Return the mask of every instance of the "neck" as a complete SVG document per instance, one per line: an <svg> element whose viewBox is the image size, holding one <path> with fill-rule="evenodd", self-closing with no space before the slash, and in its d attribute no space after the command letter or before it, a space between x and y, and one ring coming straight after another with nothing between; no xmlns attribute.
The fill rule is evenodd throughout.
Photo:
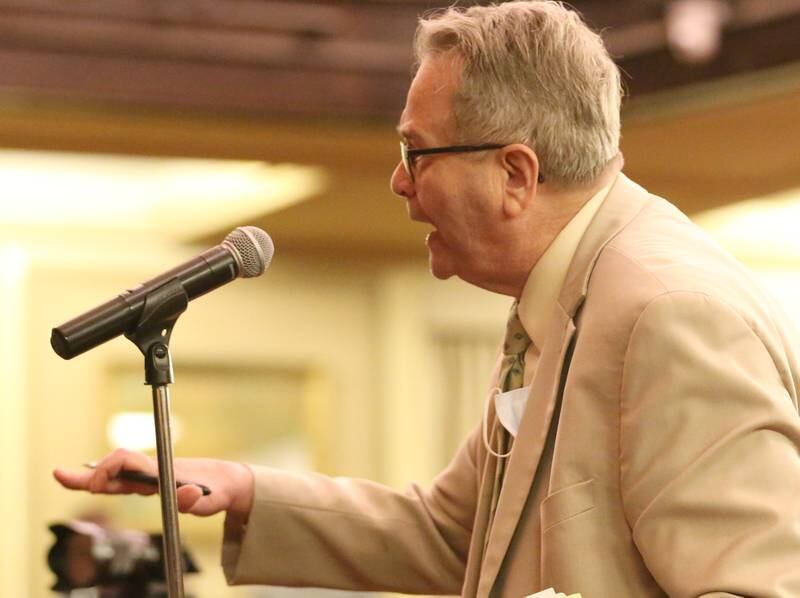
<svg viewBox="0 0 800 598"><path fill-rule="evenodd" d="M595 180L588 184L577 187L561 188L545 184L540 185L529 209L520 221L511 249L506 255L508 277L503 282L499 282L489 290L519 298L530 273L558 235L592 197L605 187L620 172L623 163L622 156L618 156L612 160Z"/></svg>
<svg viewBox="0 0 800 598"><path fill-rule="evenodd" d="M622 155L618 155L612 159L595 179L587 184L568 186L549 186L543 183L536 196L541 196L543 200L551 204L552 213L561 221L561 225L557 232L561 230L593 196L606 186L621 171L624 161Z"/></svg>

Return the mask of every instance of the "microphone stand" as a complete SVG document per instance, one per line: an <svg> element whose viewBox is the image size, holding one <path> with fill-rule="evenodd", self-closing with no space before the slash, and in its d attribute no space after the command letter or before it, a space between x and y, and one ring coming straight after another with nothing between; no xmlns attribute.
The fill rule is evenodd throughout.
<svg viewBox="0 0 800 598"><path fill-rule="evenodd" d="M158 476L165 560L165 577L169 598L184 598L181 550L170 423L170 398L168 385L174 381L174 377L169 342L173 328L178 318L187 309L189 298L179 279L174 278L148 293L145 298L142 314L134 330L128 332L124 335L138 347L144 356L145 384L151 385L157 446Z"/></svg>

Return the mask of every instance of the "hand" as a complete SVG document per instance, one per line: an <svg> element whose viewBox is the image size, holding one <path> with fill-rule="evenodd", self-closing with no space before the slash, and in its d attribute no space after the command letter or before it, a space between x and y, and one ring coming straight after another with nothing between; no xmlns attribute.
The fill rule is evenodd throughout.
<svg viewBox="0 0 800 598"><path fill-rule="evenodd" d="M200 516L209 516L225 510L246 520L252 505L254 484L252 471L245 464L213 459L190 459L180 458L174 460L175 479L187 483L176 490L179 511ZM155 476L159 474L156 460L141 453L118 449L102 459L93 470L73 470L55 469L53 474L57 481L66 488L104 494L133 494L148 495L157 492L157 488L150 484L121 480L118 476L122 470L140 472ZM191 482L207 485L211 490L211 495L202 496L202 489Z"/></svg>

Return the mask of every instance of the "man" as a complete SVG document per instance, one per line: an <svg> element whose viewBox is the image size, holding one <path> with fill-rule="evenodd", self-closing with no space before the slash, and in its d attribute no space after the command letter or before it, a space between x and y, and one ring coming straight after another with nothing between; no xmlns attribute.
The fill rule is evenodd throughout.
<svg viewBox="0 0 800 598"><path fill-rule="evenodd" d="M416 43L419 65L399 125L403 159L392 175L392 189L407 200L410 217L435 227L427 239L432 273L441 279L455 275L482 288L515 297L508 329L515 331L493 384L507 391L488 403L484 419L428 491L412 487L405 495L366 481L299 475L211 460L177 460L178 476L212 486L209 498L190 485L178 491L180 509L200 515L227 510L223 564L230 582L519 598L551 586L588 597L800 596L800 421L798 417L798 364L777 308L754 286L747 273L667 202L651 195L622 175L619 148L620 75L600 41L573 13L554 2L533 1L449 11L420 22ZM153 489L115 479L121 469L156 470L150 458L116 451L90 473L56 471L64 486L99 492L149 492ZM515 419L505 402L512 395L527 402L521 419Z"/></svg>

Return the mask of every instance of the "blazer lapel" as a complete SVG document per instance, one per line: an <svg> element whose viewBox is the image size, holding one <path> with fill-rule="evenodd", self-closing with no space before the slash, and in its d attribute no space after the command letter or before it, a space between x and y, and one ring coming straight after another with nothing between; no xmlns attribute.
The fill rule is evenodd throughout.
<svg viewBox="0 0 800 598"><path fill-rule="evenodd" d="M481 568L481 573L477 596L488 596L495 581L529 494L545 443L556 404L560 378L567 351L575 330L572 320L559 310L560 317L551 321L550 346L558 346L561 350L542 352L530 393L527 407L523 416L508 466L493 523L489 533L489 542Z"/></svg>
<svg viewBox="0 0 800 598"><path fill-rule="evenodd" d="M543 348L519 430L509 462L491 530L486 530L490 535L477 586L477 596L488 597L497 577L532 487L568 367L567 359L570 347L576 332L574 318L585 298L592 269L603 247L642 210L648 200L648 193L621 173L583 237L572 260L551 321L547 344ZM474 581L468 579L465 587L474 585ZM492 478L484 475L484 486Z"/></svg>
<svg viewBox="0 0 800 598"><path fill-rule="evenodd" d="M488 533L490 509L490 505L492 501L493 483L497 462L497 458L486 452L476 508L476 518L473 524L464 583L462 587L462 597L472 597L477 595L478 585L482 567L481 566L486 537ZM490 378L492 382L490 388L496 386L501 367L502 353L500 353ZM486 416L491 421L498 423L494 410L494 405L491 405ZM490 439L495 431L490 430Z"/></svg>

